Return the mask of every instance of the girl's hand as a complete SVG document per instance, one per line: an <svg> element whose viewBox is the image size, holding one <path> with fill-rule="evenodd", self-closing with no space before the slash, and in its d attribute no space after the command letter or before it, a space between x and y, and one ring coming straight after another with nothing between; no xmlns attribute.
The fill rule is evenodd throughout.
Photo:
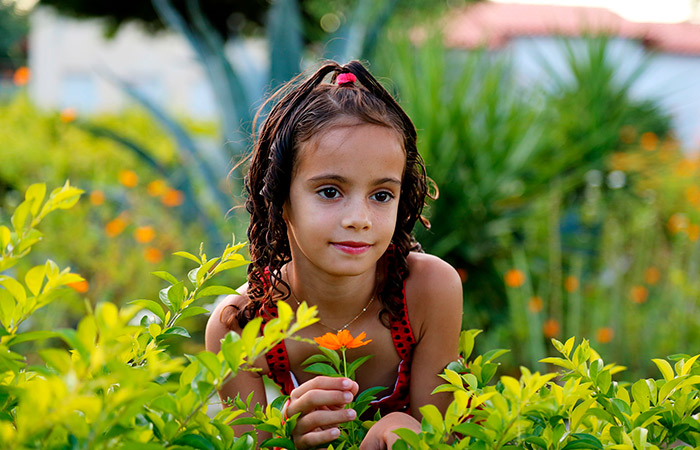
<svg viewBox="0 0 700 450"><path fill-rule="evenodd" d="M363 440L360 446L360 450L390 450L394 444L399 438L393 431L400 428L408 428L418 433L421 429L420 422L409 414L398 412L394 412L383 417L372 426Z"/></svg>
<svg viewBox="0 0 700 450"><path fill-rule="evenodd" d="M302 450L332 441L338 437L340 432L336 425L355 419L356 415L355 410L343 408L350 403L359 390L358 383L346 378L318 376L296 387L291 393L290 400L286 409L287 418L301 412L292 434L294 444L298 450Z"/></svg>

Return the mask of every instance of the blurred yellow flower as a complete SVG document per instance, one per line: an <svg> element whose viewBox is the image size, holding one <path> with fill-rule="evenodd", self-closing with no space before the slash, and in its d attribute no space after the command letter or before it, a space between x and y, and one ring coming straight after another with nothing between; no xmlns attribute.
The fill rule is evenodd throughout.
<svg viewBox="0 0 700 450"><path fill-rule="evenodd" d="M614 336L614 332L612 328L610 327L601 327L603 328L599 328L596 332L596 340L601 343L607 343L611 342Z"/></svg>
<svg viewBox="0 0 700 450"><path fill-rule="evenodd" d="M641 135L640 141L640 145L644 150L651 151L656 149L659 142L658 136L652 132L646 132Z"/></svg>
<svg viewBox="0 0 700 450"><path fill-rule="evenodd" d="M700 166L700 162L696 159L684 158L676 165L675 170L675 175L682 177L688 177L693 175L697 171Z"/></svg>
<svg viewBox="0 0 700 450"><path fill-rule="evenodd" d="M554 338L558 336L560 332L560 328L559 323L553 319L549 319L544 322L542 329L544 336L549 339Z"/></svg>
<svg viewBox="0 0 700 450"><path fill-rule="evenodd" d="M159 262L163 259L163 255L161 251L154 247L149 247L144 250L143 254L144 258L147 262L155 264Z"/></svg>
<svg viewBox="0 0 700 450"><path fill-rule="evenodd" d="M648 297L648 291L646 287L640 285L636 285L631 288L630 293L631 298L634 303L641 304L647 301Z"/></svg>
<svg viewBox="0 0 700 450"><path fill-rule="evenodd" d="M506 272L504 278L505 284L509 287L518 287L522 286L525 282L526 278L525 274L520 270L516 269L511 269Z"/></svg>
<svg viewBox="0 0 700 450"><path fill-rule="evenodd" d="M574 276L569 276L565 279L564 283L564 287L567 292L571 293L576 291L579 287L579 280Z"/></svg>
<svg viewBox="0 0 700 450"><path fill-rule="evenodd" d="M155 230L150 226L142 226L134 229L134 237L137 242L142 243L147 243L154 239L155 235Z"/></svg>
<svg viewBox="0 0 700 450"><path fill-rule="evenodd" d="M76 119L77 115L77 111L73 108L67 107L69 108L65 108L60 112L59 117L62 122L67 123L73 122Z"/></svg>
<svg viewBox="0 0 700 450"><path fill-rule="evenodd" d="M184 194L180 191L172 188L168 188L164 195L161 197L161 201L165 206L172 207L181 206L184 202Z"/></svg>
<svg viewBox="0 0 700 450"><path fill-rule="evenodd" d="M149 182L147 186L147 194L153 197L157 197L162 195L166 193L168 189L168 187L165 181L160 179Z"/></svg>
<svg viewBox="0 0 700 450"><path fill-rule="evenodd" d="M23 67L18 68L15 72L13 76L13 81L16 86L22 86L27 85L31 77L31 70L27 67L23 66Z"/></svg>
<svg viewBox="0 0 700 450"><path fill-rule="evenodd" d="M648 268L645 272L645 282L650 285L654 285L657 284L660 278L660 272L657 268L652 266Z"/></svg>
<svg viewBox="0 0 700 450"><path fill-rule="evenodd" d="M133 188L137 186L139 181L138 175L134 171L128 170L121 170L118 174L118 181L124 186L128 188Z"/></svg>
<svg viewBox="0 0 700 450"><path fill-rule="evenodd" d="M90 203L95 206L99 206L103 204L105 200L105 195L103 191L99 190L93 190L90 194L89 199Z"/></svg>
<svg viewBox="0 0 700 450"><path fill-rule="evenodd" d="M528 310L533 313L537 313L543 310L544 303L541 297L537 296L532 296L528 302Z"/></svg>
<svg viewBox="0 0 700 450"><path fill-rule="evenodd" d="M692 242L696 242L700 236L700 226L696 224L689 224L687 232L688 232L688 236L689 238Z"/></svg>

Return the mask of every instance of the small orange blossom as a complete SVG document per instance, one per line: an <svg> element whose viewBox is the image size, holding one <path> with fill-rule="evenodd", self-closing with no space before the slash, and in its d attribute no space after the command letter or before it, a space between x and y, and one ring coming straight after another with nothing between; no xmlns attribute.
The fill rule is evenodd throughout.
<svg viewBox="0 0 700 450"><path fill-rule="evenodd" d="M120 216L108 222L105 226L105 232L108 237L114 237L122 233L128 224L126 220Z"/></svg>
<svg viewBox="0 0 700 450"><path fill-rule="evenodd" d="M650 151L655 150L659 142L659 138L655 133L651 132L646 132L641 135L640 141L641 147L645 150Z"/></svg>
<svg viewBox="0 0 700 450"><path fill-rule="evenodd" d="M170 207L181 206L184 202L184 195L181 191L174 189L170 188L162 195L161 201L165 206Z"/></svg>
<svg viewBox="0 0 700 450"><path fill-rule="evenodd" d="M158 179L148 183L147 188L147 194L153 197L157 197L166 193L168 189L168 187L164 180Z"/></svg>
<svg viewBox="0 0 700 450"><path fill-rule="evenodd" d="M144 250L143 254L144 258L147 262L155 264L159 262L163 259L163 255L161 251L154 247L149 247Z"/></svg>
<svg viewBox="0 0 700 450"><path fill-rule="evenodd" d="M90 193L89 200L91 204L95 206L99 206L103 204L105 200L105 195L103 191L99 190L95 190Z"/></svg>
<svg viewBox="0 0 700 450"><path fill-rule="evenodd" d="M134 237L137 242L142 243L147 243L154 239L156 233L153 227L149 226L142 226L134 230Z"/></svg>
<svg viewBox="0 0 700 450"><path fill-rule="evenodd" d="M603 328L599 328L596 332L596 340L601 343L608 343L613 339L614 335L614 331L612 328L608 327L601 327Z"/></svg>
<svg viewBox="0 0 700 450"><path fill-rule="evenodd" d="M137 186L139 180L138 176L134 171L128 170L121 170L118 175L118 179L120 183L124 186L128 188L133 188Z"/></svg>
<svg viewBox="0 0 700 450"><path fill-rule="evenodd" d="M67 285L79 293L85 293L89 290L89 285L88 281L84 280L80 280L82 281L71 282L73 283L68 283Z"/></svg>
<svg viewBox="0 0 700 450"><path fill-rule="evenodd" d="M73 122L76 118L77 116L77 112L74 108L68 107L69 108L65 108L60 112L59 117L62 122L67 123Z"/></svg>
<svg viewBox="0 0 700 450"><path fill-rule="evenodd" d="M654 285L657 284L660 278L660 272L658 268L652 266L648 268L645 272L645 282L650 285Z"/></svg>
<svg viewBox="0 0 700 450"><path fill-rule="evenodd" d="M646 287L639 285L635 285L637 286L633 286L630 292L630 296L633 302L639 304L646 302L648 298L648 291Z"/></svg>
<svg viewBox="0 0 700 450"><path fill-rule="evenodd" d="M541 297L537 296L533 296L529 301L528 303L528 307L529 311L535 313L540 312L543 308L543 301Z"/></svg>
<svg viewBox="0 0 700 450"><path fill-rule="evenodd" d="M579 285L579 280L574 276L569 276L565 279L564 286L566 291L570 293L574 292L578 289Z"/></svg>
<svg viewBox="0 0 700 450"><path fill-rule="evenodd" d="M364 341L363 340L366 336L365 332L360 333L356 338L353 338L350 332L345 328L336 334L329 332L322 336L314 338L314 341L322 347L332 350L342 350L360 347L365 345L371 342L371 339Z"/></svg>
<svg viewBox="0 0 700 450"><path fill-rule="evenodd" d="M13 81L16 86L22 86L26 85L29 81L31 77L31 72L29 68L24 66L19 68L14 72Z"/></svg>
<svg viewBox="0 0 700 450"><path fill-rule="evenodd" d="M560 332L560 328L559 323L553 319L549 319L544 322L543 327L543 333L546 338L553 338L558 336Z"/></svg>
<svg viewBox="0 0 700 450"><path fill-rule="evenodd" d="M700 236L700 225L694 224L690 224L687 231L689 239L693 242L696 242Z"/></svg>
<svg viewBox="0 0 700 450"><path fill-rule="evenodd" d="M525 274L520 270L516 269L511 269L506 272L504 278L505 284L509 287L518 287L522 286L525 282L526 278Z"/></svg>

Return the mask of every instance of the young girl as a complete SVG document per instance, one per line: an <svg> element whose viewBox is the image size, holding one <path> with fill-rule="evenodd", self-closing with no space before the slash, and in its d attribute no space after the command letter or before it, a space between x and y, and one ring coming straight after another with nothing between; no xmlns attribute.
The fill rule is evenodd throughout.
<svg viewBox="0 0 700 450"><path fill-rule="evenodd" d="M253 318L260 316L265 322L276 316L278 302L285 302L294 310L302 301L317 307L319 321L298 334L308 339L348 329L354 337L365 331L370 344L352 350L353 358L374 354L356 373L356 381L306 374L300 364L319 349L297 339L284 341L256 363L261 372L241 372L219 392L222 399L253 393L253 402L267 404L262 376L266 375L279 384L283 393L290 395L286 415L300 414L292 436L298 450L325 444L339 436L338 424L355 419L355 411L343 408L359 391L376 386L387 386L372 406L383 414L362 442L362 449L389 449L397 437L392 431L398 428L420 429L420 407L432 403L444 412L450 400L449 394L430 394L443 381L437 376L457 355L462 312L461 282L454 268L438 258L421 252L411 233L416 221L428 222L420 216L427 192L425 169L416 148L416 131L410 119L392 97L358 61L342 66L329 62L299 86L289 85L262 125L245 182L248 197L246 207L252 218L248 230L251 258L247 283L215 309L206 328L206 348L218 353L221 339L231 330L238 332Z"/></svg>

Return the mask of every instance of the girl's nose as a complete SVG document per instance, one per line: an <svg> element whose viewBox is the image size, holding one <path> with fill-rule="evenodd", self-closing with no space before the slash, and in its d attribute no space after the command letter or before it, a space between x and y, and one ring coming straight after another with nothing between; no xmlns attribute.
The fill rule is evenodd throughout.
<svg viewBox="0 0 700 450"><path fill-rule="evenodd" d="M342 221L342 226L344 227L358 230L369 229L372 224L369 210L367 205L363 202L351 202L348 207Z"/></svg>

